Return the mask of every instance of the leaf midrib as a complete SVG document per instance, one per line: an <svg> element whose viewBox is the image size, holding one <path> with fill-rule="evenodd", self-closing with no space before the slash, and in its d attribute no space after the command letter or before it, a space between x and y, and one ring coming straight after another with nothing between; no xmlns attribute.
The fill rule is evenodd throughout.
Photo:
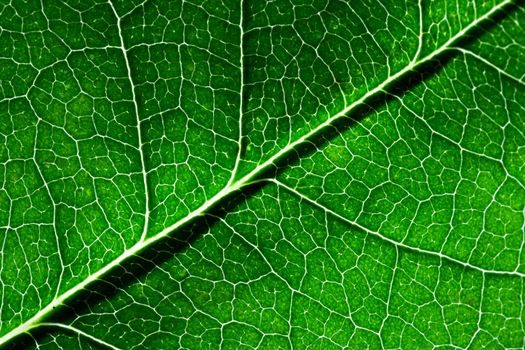
<svg viewBox="0 0 525 350"><path fill-rule="evenodd" d="M461 30L436 50L420 59L413 60L401 70L387 79L336 114L327 119L316 127L279 151L237 181L233 181L236 175L233 171L230 181L225 187L191 213L165 229L146 239L145 236L129 249L117 258L85 279L74 287L56 297L46 306L29 319L4 335L0 339L0 347L5 345L14 338L22 334L27 333L36 328L59 307L75 295L86 289L88 285L100 279L128 259L139 254L150 246L199 217L207 213L211 209L234 193L257 181L259 176L298 147L308 141L364 103L374 96L386 92L387 87L400 80L423 65L452 48L453 44L465 37L467 33L476 28L479 24L488 20L508 6L515 2L511 0L505 0ZM126 52L122 41L122 51ZM407 246L407 250L415 248Z"/></svg>

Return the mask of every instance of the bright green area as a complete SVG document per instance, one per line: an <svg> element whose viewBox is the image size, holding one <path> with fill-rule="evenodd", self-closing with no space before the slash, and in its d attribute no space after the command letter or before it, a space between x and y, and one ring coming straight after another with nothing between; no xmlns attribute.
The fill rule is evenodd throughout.
<svg viewBox="0 0 525 350"><path fill-rule="evenodd" d="M349 348L524 348L525 206L525 13L522 0L476 23L500 3L496 1L340 1L336 0L222 1L28 1L13 0L0 5L0 337L26 322L41 309L137 244L144 232L147 239L190 215L234 179L238 179L370 92L409 65L439 51L437 57L414 73L391 82L388 95L378 92L306 143L279 159L278 170L257 174L273 179L221 200L209 217L201 218L116 269L46 321L76 328L80 333L54 326L10 342L10 348L71 349L105 349L104 342L123 349L296 348L328 349ZM456 36L457 40L443 51L443 45Z"/></svg>

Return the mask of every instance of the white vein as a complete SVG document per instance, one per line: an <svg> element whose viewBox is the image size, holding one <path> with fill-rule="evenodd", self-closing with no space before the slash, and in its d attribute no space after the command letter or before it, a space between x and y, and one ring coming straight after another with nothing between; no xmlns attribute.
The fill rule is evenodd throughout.
<svg viewBox="0 0 525 350"><path fill-rule="evenodd" d="M87 333L75 327L68 325L60 323L48 322L44 322L40 324L37 326L48 327L52 327L61 328L71 332L75 333L92 341L107 348L114 350L121 350L121 349L107 342Z"/></svg>
<svg viewBox="0 0 525 350"><path fill-rule="evenodd" d="M265 179L263 180L274 183L292 193L311 204L337 218L372 235L376 236L393 245L411 251L437 257L444 260L450 261L454 263L486 274L505 275L525 277L525 273L517 271L506 271L485 269L469 263L454 258L440 252L433 251L408 245L389 238L377 232L371 230L355 221L349 219L303 194L298 190L287 185L275 179Z"/></svg>
<svg viewBox="0 0 525 350"><path fill-rule="evenodd" d="M523 86L525 86L525 81L509 73L495 64L474 52L470 50L459 47L450 47L449 49L451 50L458 51L466 55L472 56L473 57L483 63L492 68L502 75L514 81Z"/></svg>
<svg viewBox="0 0 525 350"><path fill-rule="evenodd" d="M147 179L147 175L145 157L143 149L143 145L141 129L141 121L139 115L139 109L136 96L135 87L131 73L131 68L129 62L127 49L126 49L122 33L121 22L121 18L118 14L111 0L108 1L108 2L117 20L117 25L120 43L120 47L125 62L127 73L127 77L129 80L131 88L132 98L137 123L138 145L138 149L140 156L142 177L143 179L145 199L144 220L144 224L140 239L141 242L145 240L147 233L150 213L149 206L149 195Z"/></svg>
<svg viewBox="0 0 525 350"><path fill-rule="evenodd" d="M238 135L238 150L233 169L229 180L226 187L230 186L234 180L237 173L238 167L241 159L242 149L243 127L244 91L244 54L243 49L244 43L243 14L243 1L241 0L240 3L239 36L240 44L240 57L239 61L240 79L239 104L239 117L238 126L239 130Z"/></svg>

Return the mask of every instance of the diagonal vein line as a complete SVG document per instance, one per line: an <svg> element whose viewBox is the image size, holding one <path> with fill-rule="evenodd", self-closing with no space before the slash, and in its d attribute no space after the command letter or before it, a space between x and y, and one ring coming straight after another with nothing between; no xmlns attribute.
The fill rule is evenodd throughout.
<svg viewBox="0 0 525 350"><path fill-rule="evenodd" d="M75 333L92 341L109 349L114 350L121 350L121 349L109 343L98 338L79 329L75 327L68 325L60 323L49 322L45 322L38 325L39 326L46 327L50 327L61 328L67 330L67 331Z"/></svg>
<svg viewBox="0 0 525 350"><path fill-rule="evenodd" d="M491 62L485 58L470 50L465 49L460 47L450 47L449 50L458 51L466 55L472 56L473 57L479 61L490 67L498 72L504 76L524 86L525 86L525 81L509 73L502 68Z"/></svg>
<svg viewBox="0 0 525 350"><path fill-rule="evenodd" d="M503 275L507 275L525 277L525 274L518 271L509 271L491 270L485 269L467 262L464 262L442 253L425 249L417 248L389 238L375 231L373 231L355 221L349 219L327 207L308 197L298 190L287 185L276 179L270 179L260 180L273 183L320 209L344 222L349 224L367 233L375 236L397 247L403 248L407 250L437 257L454 263L486 274Z"/></svg>
<svg viewBox="0 0 525 350"><path fill-rule="evenodd" d="M463 38L466 34L510 5L514 4L514 0L505 0L465 27L434 52L416 61L411 63L357 100L304 135L288 145L259 165L242 178L226 186L221 190L188 215L172 225L153 235L148 238L145 237L145 229L142 239L115 259L76 285L59 296L29 319L4 335L0 339L0 347L12 339L37 327L58 307L63 305L68 300L94 282L100 279L128 259L141 253L148 247L201 216L205 214L232 194L251 184L277 162L292 152L299 146L309 142L311 138L330 126L336 121L344 117L359 106L365 103L374 96L384 92L392 84L448 50L458 41ZM126 53L121 36L122 49ZM120 27L120 20L117 15L118 22ZM128 62L128 73L130 72ZM127 55L124 56L127 62ZM110 5L114 8L110 1Z"/></svg>
<svg viewBox="0 0 525 350"><path fill-rule="evenodd" d="M359 106L364 104L373 97L381 93L385 92L390 85L401 79L418 68L439 56L448 50L458 41L464 37L469 32L475 28L481 23L489 19L507 6L513 4L513 0L506 0L498 5L481 17L471 23L460 31L439 48L428 55L414 62L409 63L406 67L396 73L352 103L336 114L329 118L307 133L283 148L263 163L259 165L253 170L237 182L240 183L248 183L253 180L271 166L287 155L299 146L304 144L325 129L333 125L335 122L344 117Z"/></svg>

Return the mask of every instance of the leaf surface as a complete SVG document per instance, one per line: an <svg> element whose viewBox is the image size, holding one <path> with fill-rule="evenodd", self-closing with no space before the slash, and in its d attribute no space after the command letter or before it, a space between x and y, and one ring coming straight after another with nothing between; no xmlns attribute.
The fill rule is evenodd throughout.
<svg viewBox="0 0 525 350"><path fill-rule="evenodd" d="M293 1L269 2L210 1L200 2L13 2L0 6L0 105L0 225L3 231L0 262L1 302L0 344L20 348L346 348L523 348L523 294L525 227L525 70L522 2L395 2Z"/></svg>

